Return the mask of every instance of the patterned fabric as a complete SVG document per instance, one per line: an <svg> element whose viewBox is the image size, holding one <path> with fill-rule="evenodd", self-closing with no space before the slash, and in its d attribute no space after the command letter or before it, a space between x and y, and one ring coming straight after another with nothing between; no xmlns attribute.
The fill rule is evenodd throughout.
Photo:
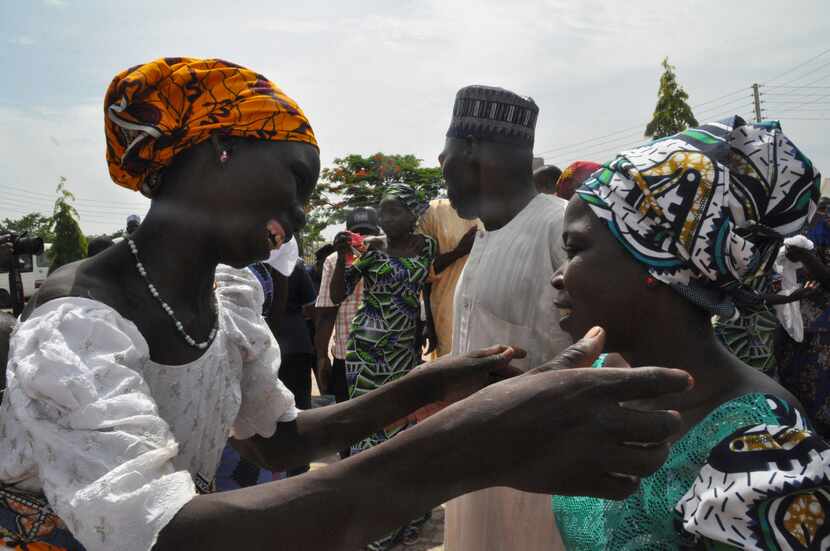
<svg viewBox="0 0 830 551"><path fill-rule="evenodd" d="M11 488L0 486L0 549L9 549L23 551L83 551L83 547L71 534L64 523L54 512L44 497L18 491Z"/></svg>
<svg viewBox="0 0 830 551"><path fill-rule="evenodd" d="M274 477L272 472L262 468L241 456L229 442L225 447L216 473L216 491L223 492L248 487L273 481Z"/></svg>
<svg viewBox="0 0 830 551"><path fill-rule="evenodd" d="M392 182L387 184L384 193L384 197L390 197L398 200L418 219L429 207L429 201L423 191L416 190L411 186L402 182Z"/></svg>
<svg viewBox="0 0 830 551"><path fill-rule="evenodd" d="M805 332L830 332L830 290L823 289L820 293L808 299L800 301L802 316ZM830 266L830 213L824 210L818 212L807 228L803 232L815 245L814 251L825 266ZM802 272L799 278L801 284L810 279L807 274Z"/></svg>
<svg viewBox="0 0 830 551"><path fill-rule="evenodd" d="M779 376L781 383L801 401L809 417L815 424L817 430L824 438L830 438L830 290L822 288L818 294L800 301L800 308L804 326L804 340L800 343L795 342L783 330L778 339L779 346L776 351L779 367ZM815 244L815 252L825 265L830 265L830 218L826 211L820 210L803 233ZM803 284L809 277L806 273L799 273L799 282Z"/></svg>
<svg viewBox="0 0 830 551"><path fill-rule="evenodd" d="M577 193L607 225L629 253L645 265L655 278L670 285L688 299L718 315L732 317L736 311L732 298L735 291L768 271L784 238L798 233L814 213L819 195L820 175L810 162L783 133L777 121L748 125L737 116L726 120L705 125L622 153L584 183Z"/></svg>
<svg viewBox="0 0 830 551"><path fill-rule="evenodd" d="M105 130L107 146L107 160L111 177L117 184L150 195L157 178L147 178L170 164L175 156L191 146L206 140L214 133L272 141L296 141L318 145L308 120L296 102L265 77L253 71L223 60L168 57L130 68L115 76L105 95Z"/></svg>
<svg viewBox="0 0 830 551"><path fill-rule="evenodd" d="M830 439L830 332L805 332L803 341L799 343L791 339L781 327L778 334L778 346L775 351L778 367L778 377L782 385L795 395L802 404L819 434L826 439Z"/></svg>
<svg viewBox="0 0 830 551"><path fill-rule="evenodd" d="M812 433L797 410L780 400L767 396L770 411L775 419L738 430L711 449L706 465L700 471L692 486L678 503L675 510L681 514L683 527L698 538L711 540L748 550L829 549L830 541L830 447L819 437Z"/></svg>
<svg viewBox="0 0 830 551"><path fill-rule="evenodd" d="M555 194L569 201L578 187L589 177L595 172L602 169L602 165L589 161L576 161L569 165L562 173L556 183L556 187Z"/></svg>
<svg viewBox="0 0 830 551"><path fill-rule="evenodd" d="M354 291L349 295L338 305L332 301L330 293L330 285L337 259L337 253L333 253L325 259L318 296L315 304L316 308L325 308L338 307L332 339L333 343L332 354L335 359L345 360L347 344L352 321L355 317L362 300L363 288L363 281L359 282L354 286Z"/></svg>
<svg viewBox="0 0 830 551"><path fill-rule="evenodd" d="M437 251L436 241L424 235L424 246L417 257L394 257L381 250L371 249L345 271L347 294L351 293L360 279L364 282L363 300L353 321L347 346L346 372L350 398L362 395L404 375L420 363L420 352L417 348L416 328L420 312L420 294ZM366 449L386 440L406 428L406 423L400 423L375 434L352 446L355 452Z"/></svg>
<svg viewBox="0 0 830 551"><path fill-rule="evenodd" d="M825 515L830 514L829 490L830 456L825 456L827 445L811 433L796 410L778 398L761 394L748 394L722 404L673 445L666 463L653 475L642 480L638 491L622 502L582 497L553 497L553 505L563 539L569 551L595 550L648 551L737 548L750 550L825 549L830 543L830 522L824 523Z"/></svg>
<svg viewBox="0 0 830 551"><path fill-rule="evenodd" d="M44 495L24 491L0 484L0 550L11 549L17 551L85 551L85 547L73 536L64 522L57 515ZM198 494L208 494L216 491L215 483L206 481L197 474L192 479ZM103 537L108 528L105 519L101 519L95 527L99 534ZM270 472L265 471L269 476L270 482Z"/></svg>
<svg viewBox="0 0 830 551"><path fill-rule="evenodd" d="M715 335L733 354L747 364L773 378L778 378L774 350L775 337L779 324L776 312L770 307L760 303L753 307L742 306L741 315L734 319L716 317L713 324ZM771 273L766 278L758 279L752 285L752 289L759 295L780 293L780 278L778 274Z"/></svg>
<svg viewBox="0 0 830 551"><path fill-rule="evenodd" d="M451 122L446 137L464 139L472 137L487 141L522 146L533 147L536 125L539 109L531 97L523 97L503 88L475 85L460 89L456 95Z"/></svg>

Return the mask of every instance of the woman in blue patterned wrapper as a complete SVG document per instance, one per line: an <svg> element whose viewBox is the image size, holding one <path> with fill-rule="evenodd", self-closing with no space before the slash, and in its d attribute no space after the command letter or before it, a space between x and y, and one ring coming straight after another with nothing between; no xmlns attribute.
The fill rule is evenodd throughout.
<svg viewBox="0 0 830 551"><path fill-rule="evenodd" d="M555 496L552 503L563 539L568 550L781 549L826 549L830 542L830 449L812 430L798 401L784 388L732 355L715 337L710 322L711 315L734 317L743 303L753 303L752 283L767 274L784 238L799 232L817 209L819 173L775 123L747 124L737 117L698 128L622 153L580 187L566 210L563 240L569 260L553 278L562 327L574 335L596 324L605 327L607 348L621 354L601 358L605 365L626 366L623 356L634 365L668 365L690 371L697 383L689 394L626 404L642 410L676 410L683 416L683 435L672 442L668 461L654 474L642 479L639 491L622 501Z"/></svg>

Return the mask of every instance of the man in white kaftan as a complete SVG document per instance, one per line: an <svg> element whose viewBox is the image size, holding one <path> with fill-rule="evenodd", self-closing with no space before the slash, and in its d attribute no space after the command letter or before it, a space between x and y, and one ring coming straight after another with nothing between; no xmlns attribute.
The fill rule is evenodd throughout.
<svg viewBox="0 0 830 551"><path fill-rule="evenodd" d="M538 109L533 101L499 88L469 86L458 93L446 145L440 157L452 204L463 218L480 217L485 227L478 235L456 289L454 306L453 355L495 344L517 346L527 351L527 358L514 363L520 368L530 369L552 359L572 341L559 327L559 316L553 302L552 275L566 259L562 244L562 228L566 202L558 197L537 194L531 178L533 131ZM527 493L507 488L491 488L456 498L446 506L445 551L547 551L563 549L556 526L549 495Z"/></svg>

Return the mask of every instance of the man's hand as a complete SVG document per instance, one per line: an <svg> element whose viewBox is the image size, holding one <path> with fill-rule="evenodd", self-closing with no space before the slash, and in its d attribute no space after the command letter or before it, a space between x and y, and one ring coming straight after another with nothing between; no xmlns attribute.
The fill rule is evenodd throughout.
<svg viewBox="0 0 830 551"><path fill-rule="evenodd" d="M623 499L638 488L640 478L651 474L662 465L669 453L669 442L682 428L681 416L675 411L639 411L625 407L621 403L685 391L692 386L692 378L685 371L652 367L586 369L602 351L604 333L598 328L545 366L490 386L436 415L430 422L451 423L471 456L463 458L480 478L479 486L508 486L524 491ZM500 353L502 367L507 367L511 348Z"/></svg>

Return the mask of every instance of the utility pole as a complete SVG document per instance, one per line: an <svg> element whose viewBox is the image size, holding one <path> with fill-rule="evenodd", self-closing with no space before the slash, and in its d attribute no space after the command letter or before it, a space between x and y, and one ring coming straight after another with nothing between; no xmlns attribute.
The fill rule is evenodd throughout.
<svg viewBox="0 0 830 551"><path fill-rule="evenodd" d="M755 83L752 86L754 102L754 108L755 112L756 122L762 122L761 107L759 87L759 84Z"/></svg>

